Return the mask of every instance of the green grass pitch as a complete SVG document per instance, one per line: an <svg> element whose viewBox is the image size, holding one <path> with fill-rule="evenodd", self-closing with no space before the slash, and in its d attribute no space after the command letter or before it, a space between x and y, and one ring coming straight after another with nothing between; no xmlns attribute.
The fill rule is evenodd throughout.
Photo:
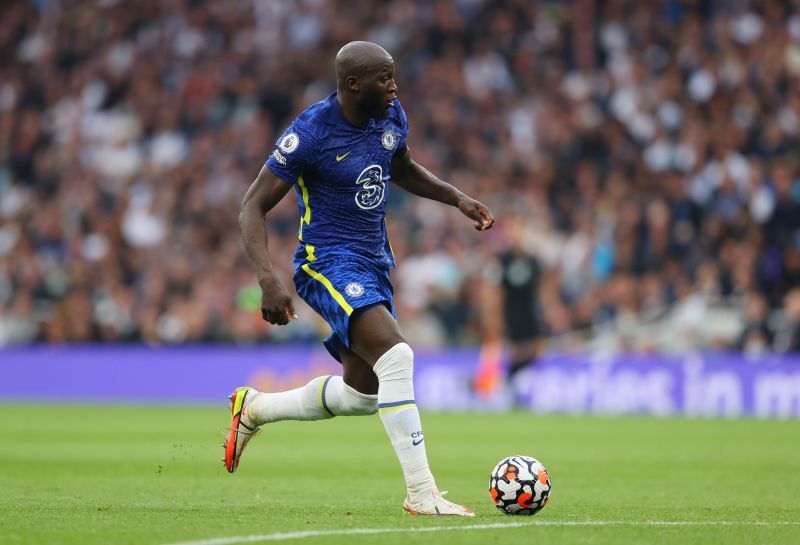
<svg viewBox="0 0 800 545"><path fill-rule="evenodd" d="M223 431L229 420L225 407L139 407L127 406L1 405L0 410L0 534L1 544L120 544L163 545L187 542L208 545L269 542L319 544L476 544L493 543L602 544L800 544L800 421L710 420L545 416L526 414L423 414L428 454L440 488L449 490L451 499L471 506L478 515L473 519L408 516L401 509L404 489L401 472L378 417L340 418L323 422L284 422L268 426L248 447L237 474L227 475L221 462ZM546 464L554 483L550 504L536 517L507 517L496 510L487 495L488 472L502 457L518 453L535 456ZM364 529L389 529L384 533L355 533Z"/></svg>

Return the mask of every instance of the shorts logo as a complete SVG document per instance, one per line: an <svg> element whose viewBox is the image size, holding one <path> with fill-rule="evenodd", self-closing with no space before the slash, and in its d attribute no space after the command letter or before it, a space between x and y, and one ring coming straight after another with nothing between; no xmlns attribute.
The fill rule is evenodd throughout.
<svg viewBox="0 0 800 545"><path fill-rule="evenodd" d="M363 295L365 291L364 287L360 283L354 282L347 285L345 289L346 294L351 297L359 297Z"/></svg>
<svg viewBox="0 0 800 545"><path fill-rule="evenodd" d="M280 153L280 152L277 148L272 154L275 160L280 164L284 166L287 164L287 160L284 155Z"/></svg>
<svg viewBox="0 0 800 545"><path fill-rule="evenodd" d="M358 207L364 210L368 210L376 208L384 199L385 187L385 183L382 177L382 167L379 165L370 165L363 170L356 180L356 184L363 186L355 195L355 201Z"/></svg>
<svg viewBox="0 0 800 545"><path fill-rule="evenodd" d="M289 133L283 137L278 146L283 153L289 154L293 152L298 148L299 144L299 137L294 133Z"/></svg>
<svg viewBox="0 0 800 545"><path fill-rule="evenodd" d="M383 146L388 150L394 149L396 143L396 139L395 134L391 131L387 131L382 134L381 141Z"/></svg>

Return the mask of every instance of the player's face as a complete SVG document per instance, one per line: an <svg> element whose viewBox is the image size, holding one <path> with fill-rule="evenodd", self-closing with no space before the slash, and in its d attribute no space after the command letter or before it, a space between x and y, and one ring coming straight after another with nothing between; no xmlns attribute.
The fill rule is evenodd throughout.
<svg viewBox="0 0 800 545"><path fill-rule="evenodd" d="M397 87L394 78L394 69L393 62L386 62L380 70L366 79L363 89L359 104L363 111L369 115L369 117L383 119L387 118L392 101L397 95Z"/></svg>

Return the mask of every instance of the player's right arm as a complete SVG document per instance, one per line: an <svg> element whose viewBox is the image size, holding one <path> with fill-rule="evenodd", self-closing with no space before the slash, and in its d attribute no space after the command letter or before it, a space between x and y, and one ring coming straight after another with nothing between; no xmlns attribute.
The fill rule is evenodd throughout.
<svg viewBox="0 0 800 545"><path fill-rule="evenodd" d="M264 166L248 190L244 198L239 215L239 222L246 253L255 271L262 292L261 311L264 320L277 325L285 325L296 316L291 296L274 273L271 259L268 250L268 237L264 216L292 189L290 185L276 176L268 167Z"/></svg>

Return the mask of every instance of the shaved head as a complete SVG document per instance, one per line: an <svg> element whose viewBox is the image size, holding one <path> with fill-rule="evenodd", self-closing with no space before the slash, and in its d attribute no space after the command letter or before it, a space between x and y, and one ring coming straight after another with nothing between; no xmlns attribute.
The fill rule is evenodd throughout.
<svg viewBox="0 0 800 545"><path fill-rule="evenodd" d="M337 87L341 90L347 87L347 78L352 77L359 79L378 71L385 66L393 64L393 59L385 49L375 43L362 41L353 41L342 47L336 55L335 66L337 81Z"/></svg>
<svg viewBox="0 0 800 545"><path fill-rule="evenodd" d="M386 119L397 95L397 86L394 79L394 61L387 51L377 44L363 41L355 41L347 44L339 50L335 60L335 67L337 79L337 97L342 110L351 122L360 126L368 122L370 118Z"/></svg>

